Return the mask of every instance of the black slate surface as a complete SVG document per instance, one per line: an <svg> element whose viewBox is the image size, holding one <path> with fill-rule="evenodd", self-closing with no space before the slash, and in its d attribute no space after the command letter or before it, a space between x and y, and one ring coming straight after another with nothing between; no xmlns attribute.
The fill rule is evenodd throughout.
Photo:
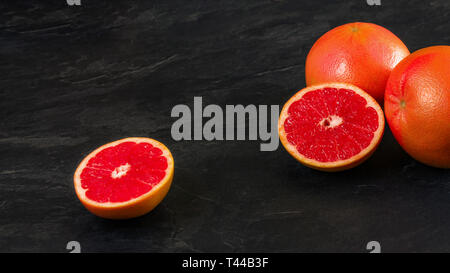
<svg viewBox="0 0 450 273"><path fill-rule="evenodd" d="M81 6L69 7L64 0L52 2L6 1L1 2L0 42L0 252L66 252L67 241L80 241L83 252L365 252L367 241L378 240L385 252L415 252L450 251L450 171L428 167L417 162L404 153L388 129L377 152L366 163L350 171L334 174L323 173L303 167L287 154L281 146L275 152L259 152L259 141L173 141L169 130L175 119L170 117L171 108L180 103L192 106L194 96L202 96L204 104L281 105L296 91L304 87L304 62L309 49L319 36L333 27L352 21L365 21L381 24L399 36L412 51L429 45L450 44L450 2L446 0L425 1L413 0L391 1L381 0L381 6L370 6L363 0L342 1L244 0L216 1L82 1ZM147 136L158 139L170 147L176 162L175 178L169 195L154 211L140 218L124 221L113 221L97 218L85 210L74 194L72 175L80 160L99 145L128 136Z"/></svg>

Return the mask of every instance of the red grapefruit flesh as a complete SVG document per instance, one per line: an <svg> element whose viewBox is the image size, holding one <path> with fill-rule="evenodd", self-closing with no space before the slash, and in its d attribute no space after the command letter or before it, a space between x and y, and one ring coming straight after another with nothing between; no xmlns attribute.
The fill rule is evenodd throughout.
<svg viewBox="0 0 450 273"><path fill-rule="evenodd" d="M284 106L281 112L279 122L279 136L284 147L293 157L306 166L323 171L338 171L347 169L357 166L369 157L375 150L382 138L385 123L382 110L378 103L368 94L354 85L341 83L327 83L304 88L294 95Z"/></svg>
<svg viewBox="0 0 450 273"><path fill-rule="evenodd" d="M147 138L127 138L103 145L88 155L79 165L74 175L74 184L77 196L85 207L94 214L103 218L118 219L133 218L147 213L159 204L168 192L173 177L174 163L171 153L164 145L155 140Z"/></svg>

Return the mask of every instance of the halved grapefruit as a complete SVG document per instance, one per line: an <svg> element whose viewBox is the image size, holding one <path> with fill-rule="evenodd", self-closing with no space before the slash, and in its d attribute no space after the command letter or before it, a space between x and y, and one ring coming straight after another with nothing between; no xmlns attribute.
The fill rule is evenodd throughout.
<svg viewBox="0 0 450 273"><path fill-rule="evenodd" d="M382 138L385 124L383 112L378 103L367 93L354 85L342 83L325 83L304 88L295 94L284 106L280 115L278 127L280 140L285 148L293 157L306 166L323 171L338 171L347 169L357 166L369 157L375 150Z"/></svg>
<svg viewBox="0 0 450 273"><path fill-rule="evenodd" d="M74 184L76 193L80 201L89 211L98 216L111 219L123 219L137 217L147 213L157 206L163 199L169 190L173 178L174 166L174 160L168 148L158 141L148 138L126 138L106 144L96 149L83 159L74 174Z"/></svg>

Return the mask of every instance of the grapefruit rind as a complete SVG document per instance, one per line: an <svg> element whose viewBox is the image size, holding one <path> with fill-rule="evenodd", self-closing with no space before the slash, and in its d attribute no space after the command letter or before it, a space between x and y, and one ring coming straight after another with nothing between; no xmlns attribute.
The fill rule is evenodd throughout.
<svg viewBox="0 0 450 273"><path fill-rule="evenodd" d="M450 122L450 82L448 77L450 70L448 65L450 58L450 46L444 45L436 45L417 50L400 62L394 69L390 75L386 88L384 107L387 122L393 135L404 151L417 161L429 166L446 169L450 169Z"/></svg>
<svg viewBox="0 0 450 273"><path fill-rule="evenodd" d="M332 172L345 170L355 167L360 164L372 155L381 141L384 131L385 123L383 111L374 98L360 88L354 85L345 83L330 82L320 84L312 85L300 90L286 102L281 111L278 126L279 137L282 144L291 156L304 165L317 170ZM288 110L292 103L299 100L307 93L314 90L321 89L327 87L349 89L366 99L367 103L367 107L373 107L378 114L378 127L369 145L357 154L347 159L330 162L323 162L308 158L298 152L296 146L292 145L287 139L286 133L284 129L284 121L289 117Z"/></svg>
<svg viewBox="0 0 450 273"><path fill-rule="evenodd" d="M170 188L173 179L174 167L174 161L169 149L165 145L154 139L142 137L130 137L111 142L101 146L93 151L87 156L82 161L77 168L74 175L74 184L76 195L83 205L91 212L96 215L104 218L117 219L122 219L138 217L150 211L154 208L164 199ZM167 160L166 174L163 179L150 190L142 195L124 202L98 202L88 198L85 194L87 190L82 188L81 183L80 176L83 170L86 166L91 158L95 157L99 152L109 147L112 147L124 142L145 143L149 143L155 147L159 148L163 152L162 154Z"/></svg>
<svg viewBox="0 0 450 273"><path fill-rule="evenodd" d="M408 49L401 39L389 30L382 26L376 24L364 22L353 22L338 26L328 31L318 38L308 53L305 64L305 78L307 86L329 82L343 82L356 85L363 89L372 96L381 104L383 103L384 94L386 83L392 70L403 58L407 57L410 53Z"/></svg>

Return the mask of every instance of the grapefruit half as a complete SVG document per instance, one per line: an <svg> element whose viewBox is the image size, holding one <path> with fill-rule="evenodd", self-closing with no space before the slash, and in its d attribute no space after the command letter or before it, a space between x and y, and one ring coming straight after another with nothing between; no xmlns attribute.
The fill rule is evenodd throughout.
<svg viewBox="0 0 450 273"><path fill-rule="evenodd" d="M306 166L323 171L338 171L347 169L357 166L369 157L375 150L382 138L385 124L382 110L377 101L361 89L351 84L339 83L325 83L304 88L295 94L284 106L280 114L278 127L280 140L285 148L293 157Z"/></svg>
<svg viewBox="0 0 450 273"><path fill-rule="evenodd" d="M157 206L163 199L169 190L173 178L174 166L174 160L168 148L158 141L148 138L126 138L103 145L92 152L82 160L74 174L74 185L77 196L81 202L89 211L98 216L111 219L123 219L137 217L147 213Z"/></svg>

